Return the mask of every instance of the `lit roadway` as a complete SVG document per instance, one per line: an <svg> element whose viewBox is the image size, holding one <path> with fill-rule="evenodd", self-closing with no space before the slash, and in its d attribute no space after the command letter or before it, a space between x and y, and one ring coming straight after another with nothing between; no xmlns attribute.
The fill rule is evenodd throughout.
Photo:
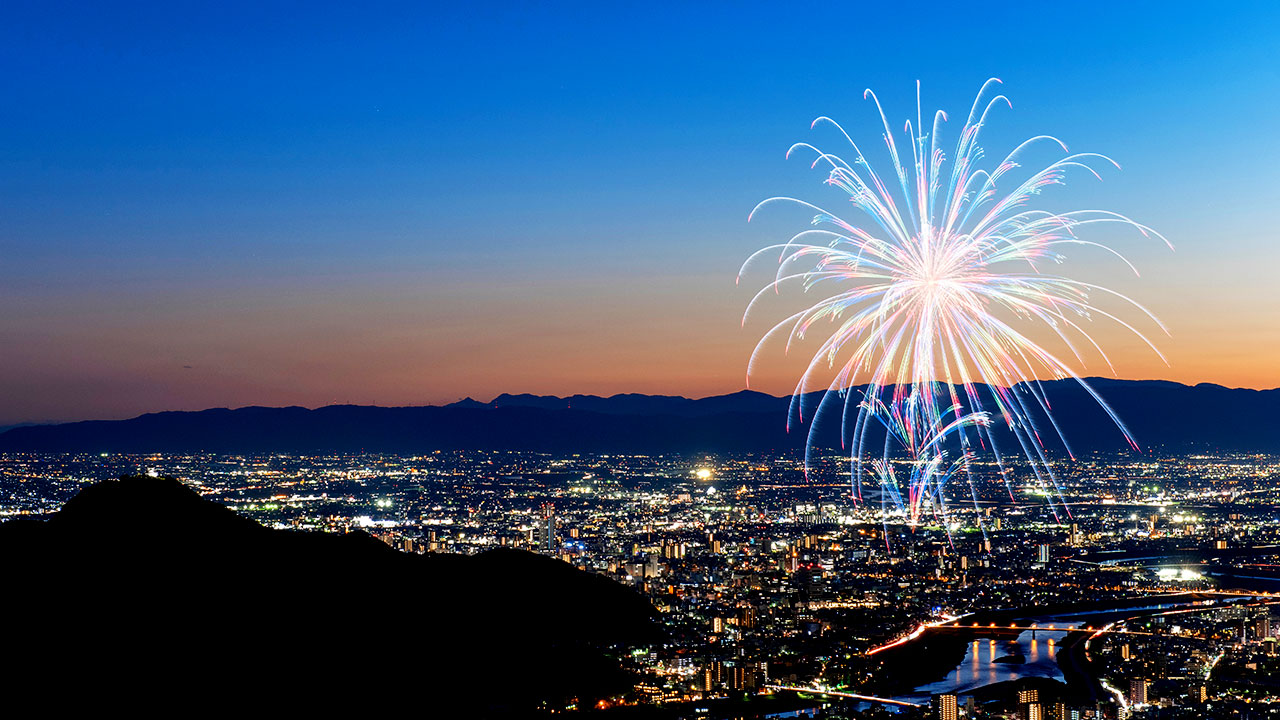
<svg viewBox="0 0 1280 720"><path fill-rule="evenodd" d="M1094 612L1122 614L1129 611L1134 616L1142 614L1163 614L1149 611L1189 605L1188 612L1201 612L1234 602L1268 604L1280 602L1269 592L1229 591L1194 591L1196 592L1178 594L1184 596L1200 596L1204 599L1168 603L1163 606L1132 608L1119 608ZM950 630L996 630L1088 632L1095 631L1092 626L1077 627L1050 625L1020 625L1016 623L1005 625L994 623L965 625L963 617L946 617L942 620L921 624L907 635L866 651L869 656L902 645L915 639L927 631ZM1056 617L1065 618L1080 614L1075 612L1061 612ZM1137 631L1112 630L1118 632L1133 634L1144 634Z"/></svg>
<svg viewBox="0 0 1280 720"><path fill-rule="evenodd" d="M923 705L894 699L830 690L822 690L810 687L785 686L777 685L765 685L766 688L773 690L790 691L852 699L908 707L923 707Z"/></svg>

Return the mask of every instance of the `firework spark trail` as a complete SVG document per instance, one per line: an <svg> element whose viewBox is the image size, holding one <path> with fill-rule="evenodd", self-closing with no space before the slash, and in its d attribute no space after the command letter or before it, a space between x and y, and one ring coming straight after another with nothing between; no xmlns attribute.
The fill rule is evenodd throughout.
<svg viewBox="0 0 1280 720"><path fill-rule="evenodd" d="M1082 228L1117 223L1170 244L1153 229L1115 212L1100 210L1053 212L1031 206L1046 188L1064 184L1068 172L1082 171L1101 179L1094 165L1120 166L1104 154L1068 152L1065 142L1042 134L1022 142L991 170L981 168L980 132L994 108L1011 103L1002 94L983 100L1000 81L993 78L983 84L961 129L948 173L938 134L948 115L939 110L925 135L917 82L917 118L904 123L910 154L901 153L877 96L868 89L863 95L877 106L894 177L887 182L844 128L824 115L812 124L832 124L850 145L852 162L807 143L796 143L786 153L812 152L812 167L827 167L827 184L841 190L870 222L858 225L807 201L786 197L767 198L752 210L749 220L763 207L781 201L814 210L813 227L750 255L738 277L757 259L777 254L776 277L749 302L743 324L765 296L797 283L806 293L825 291L823 298L775 324L759 341L748 362L748 380L766 343L785 335L787 352L825 320L829 327L797 383L788 416L810 421L806 467L810 464L818 415L841 406L841 438L848 437L856 497L861 499L869 418L878 419L887 429L885 452L869 472L881 492L915 524L925 504L943 512L942 487L961 468L973 483L968 460L975 446L992 451L1011 496L1013 492L989 421L996 416L1008 428L1041 487L1059 489L1045 449L1046 431L1070 449L1039 380L1073 378L1106 413L1134 449L1138 444L1118 416L1072 367L1084 363L1081 348L1097 353L1115 374L1110 358L1082 325L1099 316L1126 328L1164 360L1153 343L1132 324L1095 304L1090 293L1121 301L1164 330L1158 319L1135 301L1103 287L1046 272L1047 264L1062 263L1067 246L1093 247L1112 254L1137 275L1135 266L1112 247L1077 236ZM1036 145L1059 148L1063 157L1015 182L1021 156ZM1061 342L1069 354L1060 357L1011 324L1012 319L1027 321ZM889 462L893 440L916 465L904 489ZM806 401L823 366L835 372L816 408L807 414ZM959 459L948 463L945 436L960 446ZM851 397L858 384L867 386L859 403ZM1036 422L1037 409L1049 426Z"/></svg>
<svg viewBox="0 0 1280 720"><path fill-rule="evenodd" d="M872 461L873 472L885 492L895 505L905 509L910 525L918 524L922 511L927 507L937 515L946 515L946 505L943 492L947 482L960 469L967 467L970 455L963 451L957 459L948 463L943 445L946 440L966 427L985 426L990 420L986 412L963 413L962 407L957 404L945 409L936 417L930 417L932 410L921 394L913 393L905 397L896 397L892 404L887 405L875 396L862 401L860 409L886 427L886 442L895 441L905 450L910 471L905 483L906 499L902 499L904 484L899 481L894 465L887 455Z"/></svg>

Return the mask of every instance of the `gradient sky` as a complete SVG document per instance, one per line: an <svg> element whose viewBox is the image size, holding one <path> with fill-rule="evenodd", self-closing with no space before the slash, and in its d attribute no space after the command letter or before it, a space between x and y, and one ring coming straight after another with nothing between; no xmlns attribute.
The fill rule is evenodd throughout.
<svg viewBox="0 0 1280 720"><path fill-rule="evenodd" d="M1259 387L1280 386L1280 249L1274 216L1280 207L1280 3L1109 2L917 4L839 2L748 7L738 3L404 4L167 3L120 8L10 2L0 35L0 423L126 417L146 411L246 405L423 404L512 392L717 394L742 389L746 359L763 324L739 325L742 310L764 275L733 283L739 264L752 250L804 227L809 214L781 208L748 225L746 214L761 198L788 193L837 207L846 202L804 161L782 157L797 139L838 144L808 123L825 113L876 147L879 120L861 90L876 89L894 126L914 113L915 80L923 82L924 105L962 116L985 78L999 76L1014 107L994 117L983 144L994 155L1037 133L1054 133L1075 149L1108 153L1125 167L1099 183L1078 178L1055 195L1072 206L1114 209L1160 229L1178 250L1132 235L1108 236L1144 273L1129 279L1102 256L1079 254L1068 272L1115 286L1153 309L1172 331L1159 341L1170 367L1130 340L1103 328L1120 376ZM772 355L754 388L785 393L794 368Z"/></svg>

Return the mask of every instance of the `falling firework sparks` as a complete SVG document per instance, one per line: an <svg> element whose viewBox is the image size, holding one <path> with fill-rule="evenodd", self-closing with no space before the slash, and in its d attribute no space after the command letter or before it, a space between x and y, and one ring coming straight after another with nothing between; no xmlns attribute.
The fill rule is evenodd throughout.
<svg viewBox="0 0 1280 720"><path fill-rule="evenodd" d="M1077 232L1089 226L1119 224L1168 243L1158 232L1125 216L1102 210L1054 212L1032 206L1045 188L1063 184L1070 171L1100 176L1094 166L1119 165L1096 153L1069 153L1061 140L1042 134L1021 143L991 170L980 168L979 135L994 107L1010 103L1002 94L983 101L998 79L983 84L961 129L949 170L938 136L947 115L939 110L924 133L917 85L917 118L904 124L911 151L901 154L877 97L868 89L863 96L876 102L892 167L892 176L879 174L850 135L832 119L820 116L812 125L832 124L850 144L852 161L799 142L787 152L808 151L829 170L826 183L843 191L869 222L857 224L800 199L776 196L759 203L750 216L772 202L792 202L816 211L812 228L751 255L738 277L758 258L777 254L776 278L751 299L743 323L763 297L795 282L807 293L822 291L822 299L774 325L758 342L748 366L748 376L768 341L785 336L787 351L825 319L830 327L795 386L791 415L806 420L805 398L824 366L835 373L811 418L808 447L812 452L817 416L832 404L841 408L841 434L850 444L856 496L862 498L867 431L874 418L886 426L885 451L870 469L882 499L917 522L924 507L945 512L942 488L954 473L966 471L973 446L988 447L1001 462L989 420L997 416L1009 430L1042 488L1057 489L1035 408L1070 454L1070 446L1051 412L1039 379L1074 378L1110 417L1132 448L1138 445L1119 417L1073 368L1072 359L1083 367L1081 348L1092 348L1115 373L1109 357L1082 325L1099 316L1126 328L1164 359L1143 332L1091 300L1091 294L1116 299L1163 328L1157 319L1134 301L1107 288L1047 272L1045 266L1062 262L1068 245L1104 249L1137 273L1127 259L1107 245L1081 238ZM1029 147L1059 147L1064 156L1022 179L1013 180ZM1069 355L1055 354L1016 325L1019 318L1047 331L1067 348ZM901 485L889 457L894 448L904 450L914 468ZM947 444L959 447L956 460L949 462ZM854 397L856 385L865 385L862 401Z"/></svg>
<svg viewBox="0 0 1280 720"><path fill-rule="evenodd" d="M878 397L871 397L861 403L859 408L884 425L888 440L895 442L905 451L908 468L907 476L900 480L894 465L887 456L872 461L873 474L886 496L894 505L905 510L910 525L918 524L923 511L930 507L936 516L945 512L943 493L947 481L968 462L970 455L966 452L948 463L944 442L967 427L986 426L990 417L984 412L964 414L960 405L954 405L931 417L931 409L922 395L913 392L887 406Z"/></svg>

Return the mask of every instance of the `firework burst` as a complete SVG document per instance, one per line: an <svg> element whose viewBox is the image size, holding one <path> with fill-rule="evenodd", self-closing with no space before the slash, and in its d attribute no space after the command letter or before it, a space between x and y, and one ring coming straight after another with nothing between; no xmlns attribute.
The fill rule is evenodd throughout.
<svg viewBox="0 0 1280 720"><path fill-rule="evenodd" d="M849 134L832 119L820 116L812 125L832 124L850 145L849 159L797 142L787 153L807 152L828 169L826 183L849 195L856 222L797 198L775 197L761 202L750 215L777 201L798 204L814 211L813 227L749 256L738 278L754 260L777 255L776 277L751 299L743 323L762 298L794 283L821 299L772 326L752 352L747 375L770 340L785 338L786 348L820 330L822 339L794 389L791 415L801 419L840 406L842 435L850 445L856 496L862 498L864 478L870 477L889 500L915 523L924 504L942 509L945 479L967 467L972 446L990 448L1000 463L989 419L997 416L1009 430L1040 484L1057 488L1035 411L1052 425L1052 434L1071 452L1065 436L1050 411L1039 380L1074 378L1108 415L1134 449L1137 442L1112 409L1079 375L1084 353L1093 350L1115 373L1107 354L1084 327L1099 317L1126 328L1159 355L1155 345L1127 320L1100 307L1093 297L1109 297L1164 328L1151 313L1118 292L1051 272L1071 245L1104 249L1137 274L1132 264L1113 248L1079 236L1089 226L1122 225L1169 244L1158 232L1125 216L1102 210L1051 211L1034 206L1042 192L1078 172L1100 178L1096 168L1119 165L1102 154L1068 152L1066 144L1046 134L1027 139L994 166L983 167L979 135L993 109L1010 103L1002 94L987 98L1000 80L990 79L982 86L962 127L951 159L942 151L938 135L948 116L938 110L925 133L917 88L917 118L904 124L908 152L900 151L878 99L869 89L864 94L878 109L891 169L880 173ZM874 417L888 428L884 454L865 475L863 469L867 428ZM1045 145L1063 154L1037 171L1026 172L1020 161L1030 148ZM904 493L889 461L892 440L916 468ZM1055 353L1033 337L1045 331L1067 350ZM805 409L806 394L825 389L817 408ZM959 448L956 461L947 461L944 437ZM833 375L829 382L817 381L825 371ZM816 422L810 422L810 451ZM860 400L853 389L865 385Z"/></svg>

